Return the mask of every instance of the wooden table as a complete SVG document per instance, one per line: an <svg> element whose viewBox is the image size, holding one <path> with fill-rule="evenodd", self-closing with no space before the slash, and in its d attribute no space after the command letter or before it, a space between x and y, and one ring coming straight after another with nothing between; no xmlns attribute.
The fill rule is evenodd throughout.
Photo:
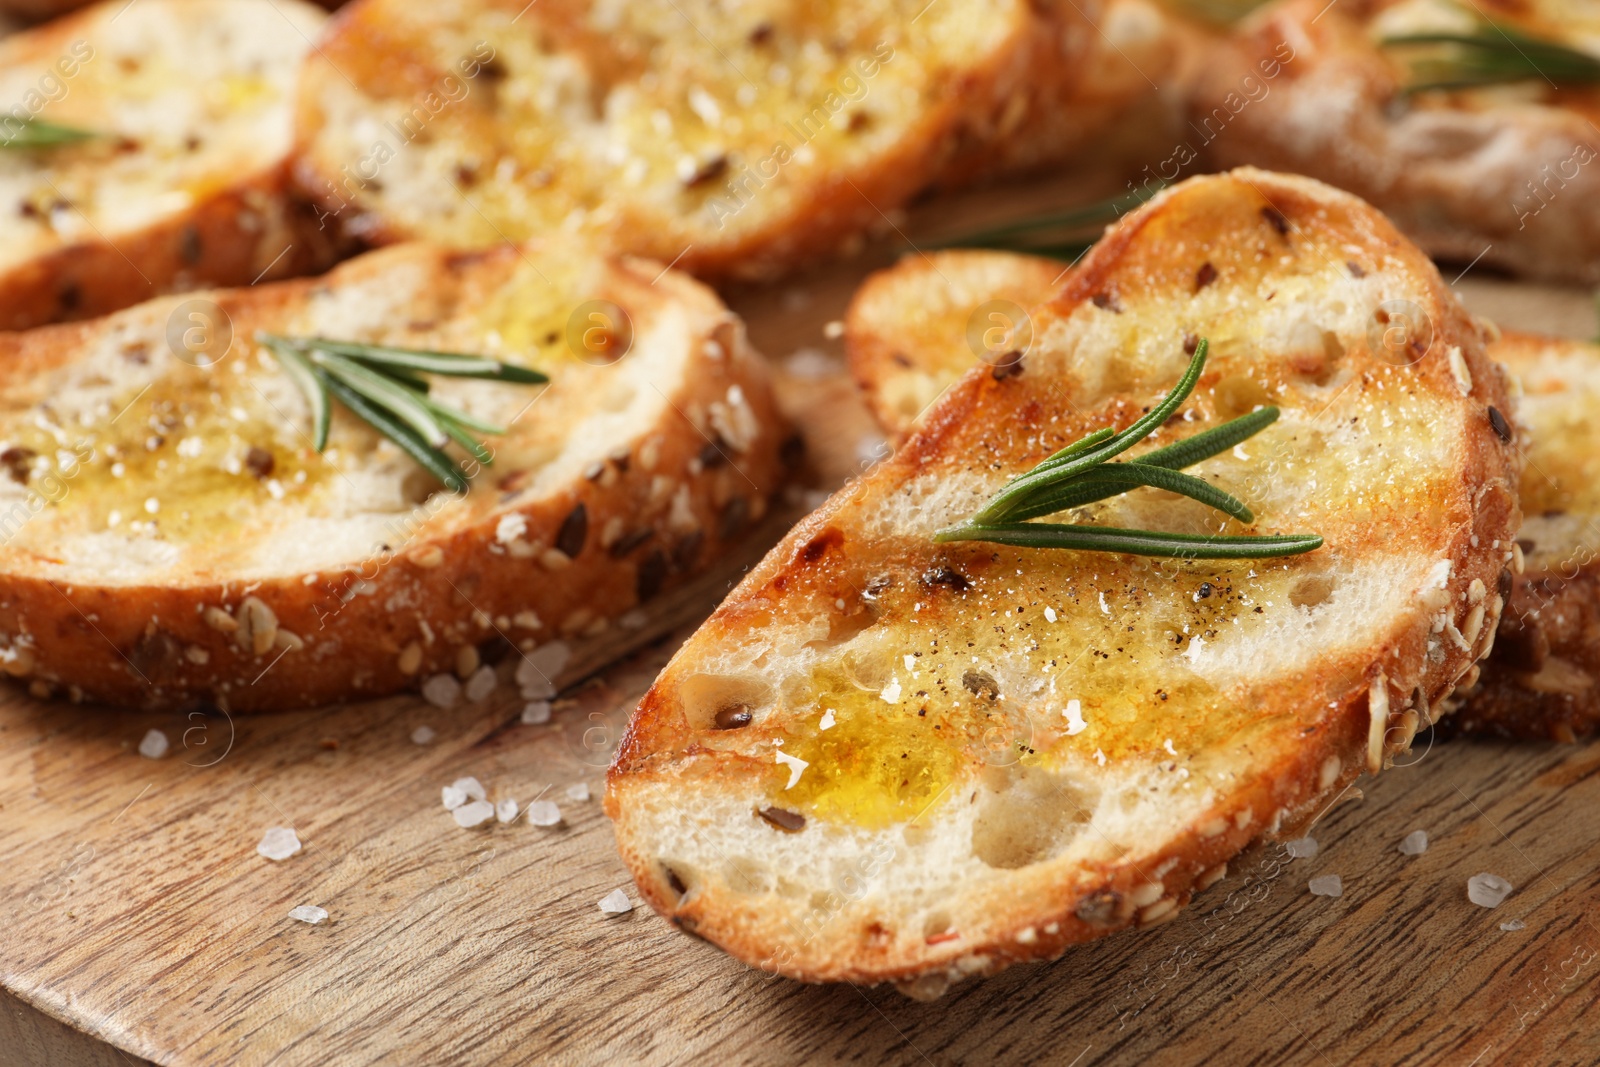
<svg viewBox="0 0 1600 1067"><path fill-rule="evenodd" d="M1173 923L1076 948L1055 964L1017 968L924 1005L886 988L810 987L771 978L673 930L646 909L606 918L596 902L620 886L636 899L597 801L612 740L676 640L669 636L572 689L548 726L521 725L510 685L479 707L445 713L410 697L310 713L197 720L35 703L9 687L0 697L0 876L5 912L0 948L0 1064L201 1064L725 1062L1168 1064L1593 1064L1599 1062L1600 747L1441 742L1360 787L1316 824L1317 856L1291 860L1279 844L1257 848ZM823 333L864 271L887 260L887 244L852 263L768 290L732 294L761 347L783 366L782 394L809 436L820 481L837 485L878 443ZM1596 328L1587 294L1463 279L1468 303L1508 324L1590 337ZM566 824L542 830L523 822L462 831L440 805L440 787L465 774L480 778L494 798L556 798ZM996 210L992 199L928 203L902 224L913 235ZM1485 870L1511 879L1517 891L1493 912L1467 902L1466 879ZM295 826L305 849L281 864L255 854L264 829ZM1008 194L1003 210L1087 197L1087 187ZM165 729L175 751L156 762L135 750L149 727ZM731 574L677 605L684 615L702 615ZM1310 896L1309 877L1341 874L1342 898ZM286 917L300 903L325 907L331 918L315 927ZM1415 828L1432 840L1424 855L1402 856L1396 844ZM568 801L565 789L585 782L596 800ZM425 747L409 739L421 724L438 732Z"/></svg>

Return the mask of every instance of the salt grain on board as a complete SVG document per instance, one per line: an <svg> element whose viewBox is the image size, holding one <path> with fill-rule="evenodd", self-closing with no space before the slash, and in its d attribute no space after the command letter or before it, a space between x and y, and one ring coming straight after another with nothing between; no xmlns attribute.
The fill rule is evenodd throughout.
<svg viewBox="0 0 1600 1067"><path fill-rule="evenodd" d="M1407 834L1399 844L1398 849L1403 855L1420 855L1427 850L1429 843L1426 831L1416 830Z"/></svg>
<svg viewBox="0 0 1600 1067"><path fill-rule="evenodd" d="M493 666L484 665L480 667L470 676L465 685L464 690L467 700L472 703L480 702L489 696L494 690L498 680Z"/></svg>
<svg viewBox="0 0 1600 1067"><path fill-rule="evenodd" d="M443 787L441 791L441 798L443 806L446 810L452 811L464 805L468 799L465 791L452 785Z"/></svg>
<svg viewBox="0 0 1600 1067"><path fill-rule="evenodd" d="M452 814L457 825L462 828L470 828L478 826L495 816L496 812L495 806L484 800L474 800L453 810Z"/></svg>
<svg viewBox="0 0 1600 1067"><path fill-rule="evenodd" d="M599 910L608 915L618 915L630 912L633 906L625 891L619 888L608 894L598 902Z"/></svg>
<svg viewBox="0 0 1600 1067"><path fill-rule="evenodd" d="M538 700L526 704L521 714L521 722L525 724L538 725L547 723L551 720L552 706L548 700Z"/></svg>
<svg viewBox="0 0 1600 1067"><path fill-rule="evenodd" d="M321 907L308 905L301 905L292 909L288 914L290 918L314 925L322 922L328 918L329 913Z"/></svg>
<svg viewBox="0 0 1600 1067"><path fill-rule="evenodd" d="M1287 842L1285 846L1290 856L1297 859L1304 858L1312 858L1316 856L1319 846L1315 839L1307 836Z"/></svg>
<svg viewBox="0 0 1600 1067"><path fill-rule="evenodd" d="M411 740L414 744L421 745L428 745L435 739L436 735L435 731L429 726L424 725L416 727L411 734Z"/></svg>
<svg viewBox="0 0 1600 1067"><path fill-rule="evenodd" d="M461 693L461 683L451 674L437 674L429 678L423 683L421 691L424 698L429 704L442 709L451 707L459 700Z"/></svg>
<svg viewBox="0 0 1600 1067"><path fill-rule="evenodd" d="M272 827L267 830L257 847L258 854L272 861L282 861L296 854L302 847L294 829L283 827Z"/></svg>
<svg viewBox="0 0 1600 1067"><path fill-rule="evenodd" d="M528 805L527 812L527 819L532 825L544 827L556 826L561 822L562 817L558 807L554 802L543 800L535 800Z"/></svg>
<svg viewBox="0 0 1600 1067"><path fill-rule="evenodd" d="M1509 896L1513 889L1512 884L1502 877L1491 873L1480 873L1468 879L1467 887L1468 897L1471 902L1486 908L1496 908Z"/></svg>
<svg viewBox="0 0 1600 1067"><path fill-rule="evenodd" d="M1331 874L1319 876L1309 880L1308 887L1311 893L1315 895L1337 898L1342 895L1342 881L1339 875Z"/></svg>
<svg viewBox="0 0 1600 1067"><path fill-rule="evenodd" d="M1525 921L1517 919L1500 924L1500 930L1509 932L1521 930L1525 928Z"/></svg>
<svg viewBox="0 0 1600 1067"><path fill-rule="evenodd" d="M164 757L169 749L169 740L163 731L156 729L149 729L138 746L138 750L141 755L150 759L159 759Z"/></svg>
<svg viewBox="0 0 1600 1067"><path fill-rule="evenodd" d="M566 796L573 801L582 802L587 802L590 798L590 791L587 783L580 782L569 786L566 790Z"/></svg>
<svg viewBox="0 0 1600 1067"><path fill-rule="evenodd" d="M497 820L501 823L508 823L515 819L519 811L518 801L508 798L500 801L495 805L495 812Z"/></svg>

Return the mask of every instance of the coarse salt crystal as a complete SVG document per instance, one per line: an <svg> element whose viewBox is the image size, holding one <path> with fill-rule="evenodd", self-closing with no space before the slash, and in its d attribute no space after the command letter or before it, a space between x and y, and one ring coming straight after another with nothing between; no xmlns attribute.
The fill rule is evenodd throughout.
<svg viewBox="0 0 1600 1067"><path fill-rule="evenodd" d="M466 776L457 779L451 784L456 788L462 790L469 799L482 801L487 799L487 794L485 788L477 778L472 776Z"/></svg>
<svg viewBox="0 0 1600 1067"><path fill-rule="evenodd" d="M587 802L590 798L590 792L588 784L581 782L569 786L566 791L566 796L573 801L582 802Z"/></svg>
<svg viewBox="0 0 1600 1067"><path fill-rule="evenodd" d="M169 740L163 731L156 729L151 729L146 732L137 749L141 755L150 759L159 759L164 757L169 749Z"/></svg>
<svg viewBox="0 0 1600 1067"><path fill-rule="evenodd" d="M309 905L301 905L292 909L288 914L290 918L313 925L321 923L328 918L329 913L321 907Z"/></svg>
<svg viewBox="0 0 1600 1067"><path fill-rule="evenodd" d="M899 702L903 692L901 684L897 677L892 677L890 683L884 687L880 693L880 697L887 703L894 704Z"/></svg>
<svg viewBox="0 0 1600 1067"><path fill-rule="evenodd" d="M1289 841L1285 846L1291 858L1312 858L1317 854L1319 847L1315 839L1308 836Z"/></svg>
<svg viewBox="0 0 1600 1067"><path fill-rule="evenodd" d="M427 679L423 684L421 692L425 700L435 707L444 708L452 707L461 696L461 683L451 674L437 674Z"/></svg>
<svg viewBox="0 0 1600 1067"><path fill-rule="evenodd" d="M1503 877L1490 873L1480 873L1468 879L1467 886L1468 897L1471 902L1480 906L1491 909L1499 906L1513 891L1513 885Z"/></svg>
<svg viewBox="0 0 1600 1067"><path fill-rule="evenodd" d="M482 665L468 679L464 688L465 696L469 702L476 703L488 697L494 690L498 681L494 668L488 665Z"/></svg>
<svg viewBox="0 0 1600 1067"><path fill-rule="evenodd" d="M1500 924L1501 931L1516 931L1524 929L1526 924L1523 920L1517 919Z"/></svg>
<svg viewBox="0 0 1600 1067"><path fill-rule="evenodd" d="M1046 607L1044 610L1044 615L1047 621L1054 624L1057 620L1057 613L1053 607Z"/></svg>
<svg viewBox="0 0 1600 1067"><path fill-rule="evenodd" d="M495 816L495 806L484 800L475 800L452 810L452 815L457 825L462 828L472 828L480 825Z"/></svg>
<svg viewBox="0 0 1600 1067"><path fill-rule="evenodd" d="M1308 887L1313 895L1325 896L1338 899L1342 894L1342 882L1340 876L1335 874L1318 876L1309 880Z"/></svg>
<svg viewBox="0 0 1600 1067"><path fill-rule="evenodd" d="M1070 699L1063 713L1067 720L1067 732L1069 736L1078 734L1087 728L1087 722L1082 718L1081 703L1078 699Z"/></svg>
<svg viewBox="0 0 1600 1067"><path fill-rule="evenodd" d="M302 846L293 828L272 827L265 832L257 847L258 854L272 861L282 861L297 853Z"/></svg>
<svg viewBox="0 0 1600 1067"><path fill-rule="evenodd" d="M1416 830L1407 834L1399 844L1398 849L1403 855L1420 855L1427 850L1429 843L1426 831Z"/></svg>
<svg viewBox="0 0 1600 1067"><path fill-rule="evenodd" d="M464 791L454 786L444 786L441 791L441 798L444 809L452 811L464 805L468 799Z"/></svg>
<svg viewBox="0 0 1600 1067"><path fill-rule="evenodd" d="M552 696L555 692L554 683L557 677L566 666L571 654L569 646L564 641L554 641L539 647L524 657L515 670L515 681L530 699L536 698L528 690L537 690L540 697Z"/></svg>
<svg viewBox="0 0 1600 1067"><path fill-rule="evenodd" d="M516 818L519 811L517 800L508 798L500 801L495 805L495 814L498 821L502 823L510 822Z"/></svg>
<svg viewBox="0 0 1600 1067"><path fill-rule="evenodd" d="M528 805L527 812L527 819L533 826L550 827L558 825L562 820L560 810L554 802L543 800L535 800Z"/></svg>
<svg viewBox="0 0 1600 1067"><path fill-rule="evenodd" d="M427 745L432 743L436 736L436 732L429 726L424 725L416 727L411 734L411 739L414 744L421 745Z"/></svg>
<svg viewBox="0 0 1600 1067"><path fill-rule="evenodd" d="M525 724L546 724L551 720L552 706L548 700L538 700L527 703L521 714L521 722Z"/></svg>
<svg viewBox="0 0 1600 1067"><path fill-rule="evenodd" d="M629 899L625 891L621 888L614 890L599 901L598 906L603 913L610 915L626 914L632 910L633 904Z"/></svg>

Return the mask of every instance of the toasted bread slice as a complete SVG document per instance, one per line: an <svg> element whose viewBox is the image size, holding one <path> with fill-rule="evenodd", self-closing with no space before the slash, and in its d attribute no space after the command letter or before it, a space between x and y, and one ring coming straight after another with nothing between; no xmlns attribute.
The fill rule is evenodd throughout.
<svg viewBox="0 0 1600 1067"><path fill-rule="evenodd" d="M1149 86L1122 72L1103 90L1084 82L1095 70L1110 71L1113 47L1094 25L1102 4L901 0L750 7L731 12L711 0L666 4L595 4L579 0L474 0L442 9L389 0L363 0L344 9L306 68L298 108L301 181L352 232L376 243L415 236L466 246L575 230L620 251L652 256L700 275L766 277L856 243L922 188L1056 160L1097 133ZM1112 27L1145 62L1159 62L1166 25L1135 0L1120 0Z"/></svg>
<svg viewBox="0 0 1600 1067"><path fill-rule="evenodd" d="M112 0L0 41L0 99L18 102L0 118L0 140L16 136L29 118L94 132L91 140L45 148L0 147L0 329L20 329L55 321L100 315L167 292L211 285L240 285L322 269L333 261L335 248L309 208L290 196L291 90L300 62L327 17L320 9L299 0Z"/></svg>
<svg viewBox="0 0 1600 1067"><path fill-rule="evenodd" d="M907 255L894 266L871 274L857 291L845 315L845 343L851 370L875 418L886 431L896 434L908 433L917 417L952 384L980 361L994 366L1011 358L1014 333L1031 330L1026 311L1047 298L1066 276L1067 266L1055 260L1006 252L982 250L946 250Z"/></svg>
<svg viewBox="0 0 1600 1067"><path fill-rule="evenodd" d="M1486 648L1502 605L1495 591L1518 521L1516 448L1502 373L1484 355L1484 338L1427 259L1371 207L1315 181L1246 170L1177 185L1113 227L1034 320L1034 344L1018 365L967 372L894 455L834 495L767 556L673 659L639 707L608 777L607 808L643 896L672 921L755 965L803 980L895 981L915 996L1127 926L1157 924L1224 873L1229 859L1254 838L1301 826L1364 769L1379 770ZM1275 560L1190 562L932 541L933 533L970 515L1007 480L1094 428L1129 425L1177 380L1186 362L1185 341L1204 335L1216 348L1185 415L1152 435L1161 444L1270 402L1283 416L1237 451L1196 469L1260 508L1251 532L1317 531L1327 542L1318 552ZM1175 499L1140 491L1097 504L1085 516L1105 525L1215 531L1212 517ZM1374 317L1395 319L1401 306L1430 323L1430 344L1389 350Z"/></svg>
<svg viewBox="0 0 1600 1067"><path fill-rule="evenodd" d="M1521 384L1520 416L1530 439L1520 493L1525 521L1518 538L1518 558L1526 567L1515 577L1492 653L1484 665L1480 681L1464 689L1462 706L1448 719L1452 729L1510 737L1570 741L1594 732L1600 719L1600 498L1600 345L1508 331L1490 350Z"/></svg>
<svg viewBox="0 0 1600 1067"><path fill-rule="evenodd" d="M1226 43L1218 43L1201 69L1191 101L1189 153L1200 152L1216 167L1250 164L1303 173L1330 182L1370 200L1435 258L1499 267L1532 278L1600 282L1600 168L1588 165L1600 154L1600 87L1561 87L1543 78L1460 91L1405 94L1409 70L1401 53L1378 46L1384 38L1428 32L1471 32L1482 8L1423 0L1362 0L1330 6L1323 0L1284 0L1255 12ZM1555 0L1491 5L1494 19L1532 36L1592 51L1600 26L1596 8Z"/></svg>
<svg viewBox="0 0 1600 1067"><path fill-rule="evenodd" d="M654 262L606 260L563 248L507 246L468 254L411 244L353 259L324 277L151 301L100 320L0 336L0 439L10 476L0 478L0 630L9 646L2 665L47 689L69 685L94 701L166 705L207 700L234 709L285 708L390 692L457 663L464 647L509 640L520 646L595 633L719 554L762 512L778 480L779 425L764 371L739 322L707 288ZM257 330L490 355L542 369L552 380L543 388L453 378L435 381L435 397L511 430L488 440L496 456L465 495L447 493L386 438L338 407L326 453L311 451L308 403L272 357L251 341ZM631 318L631 349L609 366L585 360L586 301L609 301ZM175 310L199 298L217 334L209 364L168 343Z"/></svg>
<svg viewBox="0 0 1600 1067"><path fill-rule="evenodd" d="M1500 593L1509 597L1497 631L1497 641L1480 674L1470 671L1446 706L1458 708L1445 722L1447 730L1515 738L1572 741L1600 727L1600 501L1591 487L1600 483L1600 443L1592 426L1600 405L1600 345L1509 331L1489 343L1488 356L1503 363L1526 391L1518 406L1529 444L1520 496L1524 516L1516 565L1501 576ZM1025 308L1047 299L1061 270L1056 262L1009 253L961 251L910 257L867 278L846 316L846 343L852 367L868 403L886 432L909 433L917 413L950 386L975 362L967 332L973 310L1001 298Z"/></svg>

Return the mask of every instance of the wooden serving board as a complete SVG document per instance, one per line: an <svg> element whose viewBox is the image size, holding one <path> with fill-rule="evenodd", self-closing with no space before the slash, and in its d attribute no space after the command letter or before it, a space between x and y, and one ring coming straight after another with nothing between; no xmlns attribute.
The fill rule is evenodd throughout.
<svg viewBox="0 0 1600 1067"><path fill-rule="evenodd" d="M1172 923L1075 948L1059 961L956 987L937 1003L912 1003L889 988L807 987L749 969L641 909L604 917L596 902L620 886L636 899L598 801L609 751L631 708L685 632L683 628L570 689L549 725L524 725L510 684L479 706L443 712L411 697L307 713L207 719L36 703L12 687L0 693L0 1064L393 1064L752 1062L1160 1064L1592 1064L1600 1062L1600 874L1600 747L1420 741L1412 757L1351 792L1315 825L1316 857L1293 859L1278 844L1256 848ZM859 278L896 249L885 241L854 262L773 288L730 294L762 349L778 359L783 399L809 439L817 483L831 488L882 451L823 326L838 317ZM1468 304L1511 325L1590 337L1596 326L1587 294L1462 279ZM1086 202L1106 190L1086 180L928 203L893 226L913 236L1038 204ZM463 774L479 777L494 798L556 799L566 822L553 830L515 823L460 830L440 804L440 788ZM1493 912L1467 902L1466 879L1482 871L1508 877L1517 891ZM264 829L293 825L305 848L280 864L255 854ZM670 605L685 619L701 617L736 573L721 574ZM152 726L172 738L172 754L149 761L135 747ZM1309 895L1309 877L1340 874L1342 898ZM315 927L286 917L297 904L325 907L331 918ZM1432 840L1424 855L1402 856L1397 842L1419 828ZM428 746L409 739L422 724L438 732ZM583 782L595 800L566 799Z"/></svg>

